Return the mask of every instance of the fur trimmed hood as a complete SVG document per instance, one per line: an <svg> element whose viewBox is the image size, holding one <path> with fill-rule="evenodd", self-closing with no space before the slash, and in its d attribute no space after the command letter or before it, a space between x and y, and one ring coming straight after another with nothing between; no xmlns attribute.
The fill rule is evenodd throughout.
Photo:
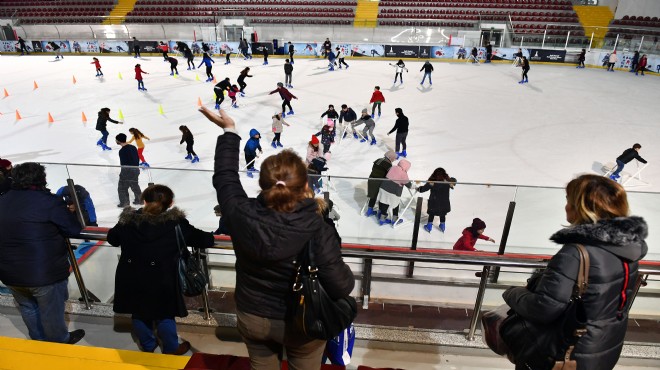
<svg viewBox="0 0 660 370"><path fill-rule="evenodd" d="M601 220L596 223L575 225L561 230L552 235L550 239L555 242L561 244L577 243L599 247L630 261L637 261L643 258L647 253L648 248L644 239L648 236L648 228L646 223L641 217L633 216L631 217L621 217L605 220Z"/></svg>
<svg viewBox="0 0 660 370"><path fill-rule="evenodd" d="M174 221L178 222L186 217L184 211L176 207L173 207L158 215L143 214L142 209L135 209L131 207L126 207L119 216L118 224L131 224L138 225L144 222L152 224L163 224L170 221Z"/></svg>

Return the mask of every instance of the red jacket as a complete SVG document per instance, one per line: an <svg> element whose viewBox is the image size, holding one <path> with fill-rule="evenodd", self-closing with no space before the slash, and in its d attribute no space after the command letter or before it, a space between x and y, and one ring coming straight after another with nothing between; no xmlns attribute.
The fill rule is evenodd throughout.
<svg viewBox="0 0 660 370"><path fill-rule="evenodd" d="M159 45L158 48L161 49L162 52L168 52L169 49L167 45L165 44L161 45Z"/></svg>
<svg viewBox="0 0 660 370"><path fill-rule="evenodd" d="M142 80L142 73L146 73L144 74L148 73L144 71L139 67L135 67L135 79L138 80Z"/></svg>
<svg viewBox="0 0 660 370"><path fill-rule="evenodd" d="M377 90L375 91L374 91L371 98L370 103L379 102L385 102L385 99L381 91Z"/></svg>
<svg viewBox="0 0 660 370"><path fill-rule="evenodd" d="M464 228L462 235L457 241L453 247L453 250L476 251L474 247L476 243L477 239L489 240L491 238L483 234L479 235L475 237L470 228Z"/></svg>
<svg viewBox="0 0 660 370"><path fill-rule="evenodd" d="M95 64L96 69L101 69L100 61L96 60L90 63L91 64Z"/></svg>
<svg viewBox="0 0 660 370"><path fill-rule="evenodd" d="M647 59L646 57L642 57L639 62L638 65L639 68L642 69L647 66Z"/></svg>

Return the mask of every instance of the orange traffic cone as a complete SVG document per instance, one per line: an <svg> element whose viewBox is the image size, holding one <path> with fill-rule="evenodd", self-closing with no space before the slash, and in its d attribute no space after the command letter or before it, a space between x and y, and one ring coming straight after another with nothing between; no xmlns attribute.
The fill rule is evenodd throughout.
<svg viewBox="0 0 660 370"><path fill-rule="evenodd" d="M54 120L51 114L49 112L48 114L48 121L49 123L53 123L54 121Z"/></svg>
<svg viewBox="0 0 660 370"><path fill-rule="evenodd" d="M200 107L203 105L200 97L198 97L198 100L197 105Z"/></svg>
<svg viewBox="0 0 660 370"><path fill-rule="evenodd" d="M22 118L18 110L18 108L17 110L16 108L15 115L17 121L21 119L22 119Z"/></svg>
<svg viewBox="0 0 660 370"><path fill-rule="evenodd" d="M87 122L87 118L84 112L82 112L82 122L85 123Z"/></svg>
<svg viewBox="0 0 660 370"><path fill-rule="evenodd" d="M77 82L76 78L75 77L74 75L73 78L73 84L76 84Z"/></svg>
<svg viewBox="0 0 660 370"><path fill-rule="evenodd" d="M212 81L215 85L216 81L216 80L215 75Z"/></svg>
<svg viewBox="0 0 660 370"><path fill-rule="evenodd" d="M4 97L8 97L9 95L8 91L7 91L5 87L4 92Z"/></svg>
<svg viewBox="0 0 660 370"><path fill-rule="evenodd" d="M35 80L34 82L34 89L38 89L38 86Z"/></svg>

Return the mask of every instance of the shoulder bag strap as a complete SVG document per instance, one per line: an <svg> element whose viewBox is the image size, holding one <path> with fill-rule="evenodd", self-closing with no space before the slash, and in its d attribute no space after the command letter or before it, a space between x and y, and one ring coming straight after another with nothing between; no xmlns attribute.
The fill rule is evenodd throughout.
<svg viewBox="0 0 660 370"><path fill-rule="evenodd" d="M590 264L590 260L588 252L585 247L581 243L576 245L580 254L580 264L578 272L574 294L580 297L587 291L588 285L588 281Z"/></svg>
<svg viewBox="0 0 660 370"><path fill-rule="evenodd" d="M179 224L178 223L175 227L176 237L178 248L181 256L185 252L183 251L187 251L187 247L186 242Z"/></svg>

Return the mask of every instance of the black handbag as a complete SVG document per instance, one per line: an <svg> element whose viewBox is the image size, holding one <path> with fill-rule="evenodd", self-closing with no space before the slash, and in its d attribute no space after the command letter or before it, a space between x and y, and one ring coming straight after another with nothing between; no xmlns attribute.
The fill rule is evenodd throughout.
<svg viewBox="0 0 660 370"><path fill-rule="evenodd" d="M577 342L587 331L586 327L587 319L582 296L587 291L590 261L588 253L583 245L576 245L580 254L580 263L576 282L571 299L564 313L554 322L550 324L538 324L527 320L511 310L500 326L499 331L502 340L508 349L507 356L513 364L525 364L530 368L536 370L573 370L577 368L577 362L571 359L571 355Z"/></svg>
<svg viewBox="0 0 660 370"><path fill-rule="evenodd" d="M179 249L178 272L179 281L182 294L189 297L201 295L205 290L208 283L208 278L201 265L197 259L188 251L186 242L179 224L175 226L177 243Z"/></svg>
<svg viewBox="0 0 660 370"><path fill-rule="evenodd" d="M313 244L311 239L296 260L297 273L293 287L293 296L291 304L291 320L295 327L309 337L317 339L328 340L333 338L350 326L357 314L357 303L353 297L348 296L333 300L324 289L318 278L318 269L315 262Z"/></svg>

